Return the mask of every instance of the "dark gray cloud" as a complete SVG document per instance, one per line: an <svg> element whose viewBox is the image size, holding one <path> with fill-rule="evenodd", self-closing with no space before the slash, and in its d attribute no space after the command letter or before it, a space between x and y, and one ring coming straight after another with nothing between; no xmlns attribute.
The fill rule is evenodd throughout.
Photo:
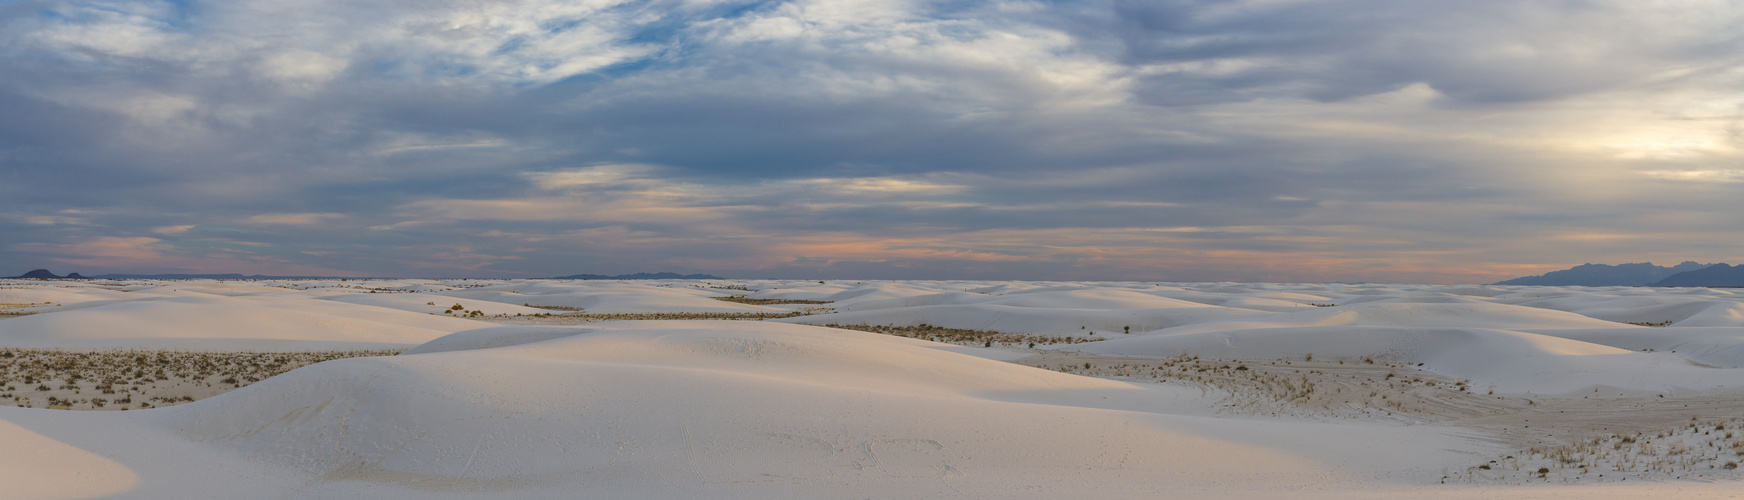
<svg viewBox="0 0 1744 500"><path fill-rule="evenodd" d="M1579 0L1438 2L1431 0L1376 3L1357 0L1285 2L1250 2L1215 0L1112 0L1064 10L1073 14L1051 20L1083 39L1085 46L1134 65L1169 65L1169 69L1146 77L1139 94L1149 102L1166 105L1203 104L1285 96L1336 100L1394 90L1413 83L1425 83L1458 101L1471 103L1531 101L1594 91L1640 81L1644 73L1680 64L1704 64L1744 47L1735 10L1718 5L1657 5L1599 0Z"/></svg>
<svg viewBox="0 0 1744 500"><path fill-rule="evenodd" d="M0 7L0 226L0 262L84 272L310 272L438 276L529 276L662 270L770 277L1101 279L1476 281L1563 261L1720 260L1744 258L1715 235L1742 228L1715 215L1740 209L1737 73L1741 12L1729 6L1587 1L1366 2L1340 1L823 2L333 2L257 2L37 2Z"/></svg>

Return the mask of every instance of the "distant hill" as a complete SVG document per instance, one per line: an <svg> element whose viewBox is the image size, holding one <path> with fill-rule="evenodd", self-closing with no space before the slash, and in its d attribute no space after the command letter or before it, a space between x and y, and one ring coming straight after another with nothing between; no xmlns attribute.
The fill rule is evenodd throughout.
<svg viewBox="0 0 1744 500"><path fill-rule="evenodd" d="M1686 261L1675 266L1668 267L1655 265L1651 263L1635 263L1616 265L1594 264L1588 263L1565 270L1551 272L1543 275L1524 277L1493 283L1495 285L1583 286L1643 286L1663 280L1677 274L1698 270L1712 266L1691 261Z"/></svg>
<svg viewBox="0 0 1744 500"><path fill-rule="evenodd" d="M1722 263L1700 269L1676 274L1647 285L1657 287L1744 287L1744 265L1734 266Z"/></svg>
<svg viewBox="0 0 1744 500"><path fill-rule="evenodd" d="M19 276L11 277L18 279L64 279L68 278L77 279L83 279L76 273L64 277L54 274L48 270L44 269L36 269Z"/></svg>
<svg viewBox="0 0 1744 500"><path fill-rule="evenodd" d="M549 278L554 279L599 280L674 280L679 279L702 280L706 279L713 280L721 280L727 278L703 274L683 275L667 272L659 273L641 273L613 276L589 274L582 274Z"/></svg>

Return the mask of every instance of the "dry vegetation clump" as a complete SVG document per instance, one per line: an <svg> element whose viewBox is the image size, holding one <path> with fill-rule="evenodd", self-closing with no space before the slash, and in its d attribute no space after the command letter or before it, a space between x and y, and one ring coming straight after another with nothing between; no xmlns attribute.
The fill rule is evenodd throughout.
<svg viewBox="0 0 1744 500"><path fill-rule="evenodd" d="M1647 327L1667 327L1674 323L1674 321L1666 320L1668 321L1654 322L1624 322L1628 324Z"/></svg>
<svg viewBox="0 0 1744 500"><path fill-rule="evenodd" d="M1465 482L1522 484L1534 482L1569 483L1595 481L1660 480L1691 479L1695 480L1744 479L1744 473L1738 470L1738 463L1744 460L1744 418L1708 419L1693 416L1688 424L1652 432L1616 433L1584 439L1563 445L1531 447L1520 453L1473 466L1449 475L1443 482Z"/></svg>
<svg viewBox="0 0 1744 500"><path fill-rule="evenodd" d="M832 323L820 326L876 333L963 345L988 347L999 346L1029 346L1055 344L1073 344L1099 341L1106 339L1090 336L1050 335L947 328L924 324L911 326L850 324L838 324Z"/></svg>
<svg viewBox="0 0 1744 500"><path fill-rule="evenodd" d="M758 299L748 298L743 295L732 295L734 296L716 297L712 299L730 302L757 305L805 304L809 305L834 303L831 301L812 300L792 299Z"/></svg>
<svg viewBox="0 0 1744 500"><path fill-rule="evenodd" d="M24 407L79 410L122 410L168 406L202 399L233 390L300 367L328 360L356 357L397 355L401 350L326 351L277 353L267 352L200 352L156 350L67 351L56 349L0 349L0 404Z"/></svg>
<svg viewBox="0 0 1744 500"><path fill-rule="evenodd" d="M574 312L578 312L583 309L580 308L565 306L541 305L535 305L528 303L524 303L523 306L528 307L547 310Z"/></svg>
<svg viewBox="0 0 1744 500"><path fill-rule="evenodd" d="M481 310L468 310L461 304L457 303L443 310L441 314L448 314L457 317L464 317L473 318L484 317L487 315ZM495 316L506 316L506 314L499 314ZM433 305L434 303L428 303Z"/></svg>
<svg viewBox="0 0 1744 500"><path fill-rule="evenodd" d="M1522 398L1502 398L1474 392L1468 381L1445 378L1408 365L1383 362L1371 357L1354 360L1310 361L1311 354L1295 360L1258 361L1214 360L1188 354L1162 359L1141 359L1058 352L1017 361L1025 365L1080 375L1189 384L1227 394L1221 403L1223 411L1242 414L1346 418L1379 418L1410 422L1426 422L1499 413L1527 404Z"/></svg>
<svg viewBox="0 0 1744 500"><path fill-rule="evenodd" d="M500 323L514 324L569 325L608 321L673 320L734 320L753 321L794 317L815 314L816 311L802 310L784 313L693 313L689 312L669 313L584 313L487 316L479 319Z"/></svg>
<svg viewBox="0 0 1744 500"><path fill-rule="evenodd" d="M0 303L0 317L11 317L32 315L37 313L33 312L20 311L24 309L54 305L46 302L39 304L27 304L5 303Z"/></svg>
<svg viewBox="0 0 1744 500"><path fill-rule="evenodd" d="M1410 423L1433 423L1463 427L1509 444L1517 450L1501 458L1446 472L1445 483L1572 483L1602 481L1744 479L1738 468L1744 458L1744 403L1740 394L1710 394L1676 397L1659 394L1569 396L1555 398L1515 395L1497 395L1466 380L1453 379L1422 370L1414 364L1391 363L1373 358L1310 361L1306 355L1284 360L1215 360L1186 354L1168 359L1140 359L1067 352L1046 352L1017 363L1068 373L1109 378L1188 384L1221 395L1220 413L1315 418L1375 418Z"/></svg>
<svg viewBox="0 0 1744 500"><path fill-rule="evenodd" d="M566 317L583 318L595 321L646 320L759 320L783 318L802 316L808 314L800 311L783 313L736 313L714 312L636 313L588 313L563 315Z"/></svg>

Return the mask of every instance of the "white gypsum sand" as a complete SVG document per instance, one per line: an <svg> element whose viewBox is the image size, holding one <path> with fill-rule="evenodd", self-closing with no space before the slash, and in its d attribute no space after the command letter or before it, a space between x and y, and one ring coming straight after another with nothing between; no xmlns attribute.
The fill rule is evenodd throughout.
<svg viewBox="0 0 1744 500"><path fill-rule="evenodd" d="M1 300L0 350L92 360L70 400L114 389L144 390L129 357L99 354L163 349L204 359L211 376L190 371L186 386L212 387L178 406L122 411L70 411L0 406L0 438L41 451L37 460L0 459L7 498L360 497L648 498L987 497L1206 498L1541 497L1723 498L1744 487L1735 464L1744 454L1744 308L1730 290L1542 287L1183 283L439 280L94 281L0 281ZM362 348L404 353L312 363L240 388L213 379L221 367L264 375L292 365L259 355L309 359ZM55 477L79 477L80 488L59 487Z"/></svg>

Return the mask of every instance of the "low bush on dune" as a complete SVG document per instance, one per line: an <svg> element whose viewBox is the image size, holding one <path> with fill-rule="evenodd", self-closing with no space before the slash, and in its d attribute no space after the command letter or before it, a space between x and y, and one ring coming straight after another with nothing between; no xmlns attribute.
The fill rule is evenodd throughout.
<svg viewBox="0 0 1744 500"><path fill-rule="evenodd" d="M565 306L535 305L529 303L525 303L524 306L534 308L548 310L578 312L582 310L580 308Z"/></svg>
<svg viewBox="0 0 1744 500"><path fill-rule="evenodd" d="M0 317L23 316L31 315L37 313L21 311L24 309L47 306L52 304L46 302L41 304L28 304L0 303Z"/></svg>
<svg viewBox="0 0 1744 500"><path fill-rule="evenodd" d="M785 313L698 313L688 312L666 313L591 313L564 315L569 317L584 318L599 321L634 320L756 320L785 318L805 315L806 313L796 311Z"/></svg>
<svg viewBox="0 0 1744 500"><path fill-rule="evenodd" d="M1624 322L1628 324L1647 327L1667 327L1675 322L1667 320L1669 321L1655 322Z"/></svg>
<svg viewBox="0 0 1744 500"><path fill-rule="evenodd" d="M1073 344L1099 341L1105 339L1086 336L1050 335L947 328L924 324L911 326L850 324L836 324L832 323L821 326L835 328L862 331L964 345L991 347L995 345L1006 346L1029 346L1052 344Z"/></svg>
<svg viewBox="0 0 1744 500"><path fill-rule="evenodd" d="M1744 439L1737 430L1744 426L1744 419L1691 417L1689 423L1672 428L1609 434L1577 440L1567 444L1531 447L1523 452L1477 465L1451 475L1447 482L1521 483L1536 480L1545 482L1626 481L1630 478L1652 480L1688 479L1703 480L1739 479L1738 460L1744 460Z"/></svg>
<svg viewBox="0 0 1744 500"><path fill-rule="evenodd" d="M343 358L397 355L401 350L314 351L310 352L198 352L159 350L70 351L55 349L0 349L0 403L16 406L87 410L123 410L180 404L242 387L297 368L324 361Z"/></svg>
<svg viewBox="0 0 1744 500"><path fill-rule="evenodd" d="M509 316L501 315L483 318L487 320L512 324L538 324L551 325L579 324L606 321L736 320L753 321L794 317L814 314L810 311L796 311L784 313L702 313L686 312L664 313L580 313L523 315Z"/></svg>
<svg viewBox="0 0 1744 500"><path fill-rule="evenodd" d="M737 303L750 303L750 305L781 305L781 303L814 303L832 303L832 301L824 300L797 300L797 298L746 298L741 294L732 294L732 296L716 296L712 300L733 301Z"/></svg>

